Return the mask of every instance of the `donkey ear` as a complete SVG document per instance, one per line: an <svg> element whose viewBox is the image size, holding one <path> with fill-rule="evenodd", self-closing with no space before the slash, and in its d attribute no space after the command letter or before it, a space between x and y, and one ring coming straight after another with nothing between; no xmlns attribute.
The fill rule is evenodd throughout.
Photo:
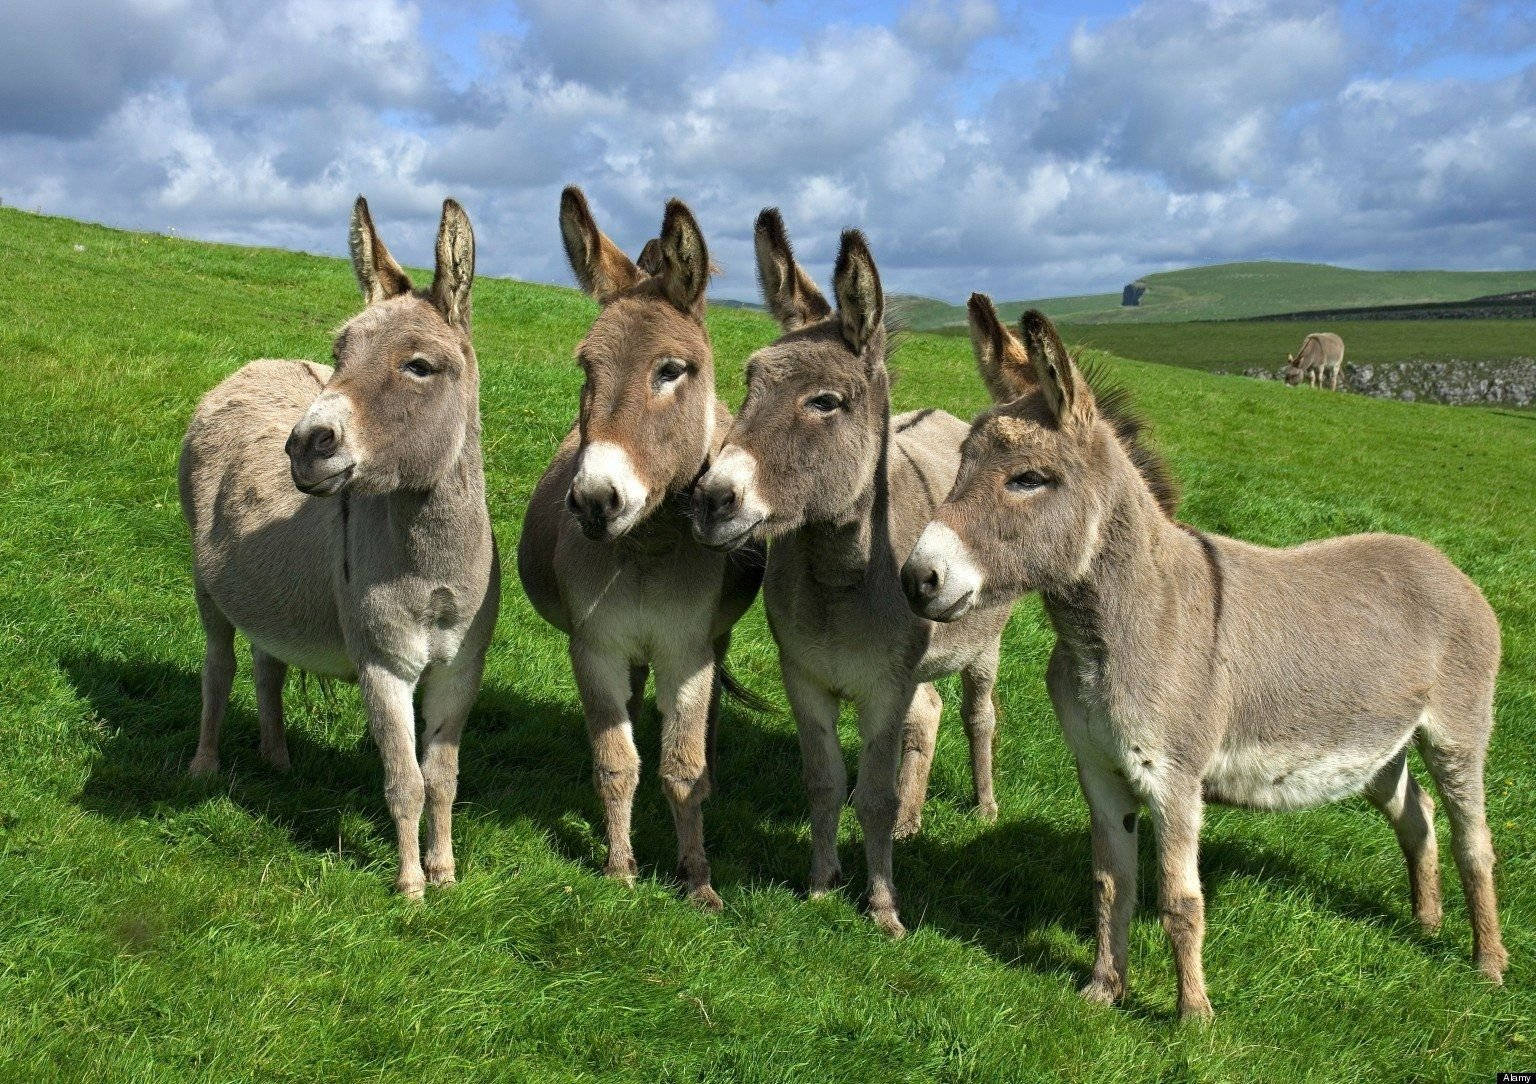
<svg viewBox="0 0 1536 1084"><path fill-rule="evenodd" d="M1001 322L989 296L973 292L968 303L968 320L973 349L980 373L994 401L1000 404L1018 399L1036 386L1037 378L1022 345L1012 331Z"/></svg>
<svg viewBox="0 0 1536 1084"><path fill-rule="evenodd" d="M796 262L780 213L777 208L765 208L758 216L755 226L755 247L759 282L764 300L770 312L785 331L791 331L826 318L831 312L831 307L809 276Z"/></svg>
<svg viewBox="0 0 1536 1084"><path fill-rule="evenodd" d="M640 273L626 255L598 229L584 194L578 186L568 186L562 193L559 220L562 237L570 265L582 289L601 304L605 304L616 295L639 281Z"/></svg>
<svg viewBox="0 0 1536 1084"><path fill-rule="evenodd" d="M664 294L676 307L687 313L703 316L705 294L712 267L703 236L691 211L679 199L668 200L659 239L660 267L658 276Z"/></svg>
<svg viewBox="0 0 1536 1084"><path fill-rule="evenodd" d="M1021 326L1024 348L1034 368L1039 386L1058 425L1092 420L1093 399L1051 321L1039 310L1029 310L1022 315Z"/></svg>
<svg viewBox="0 0 1536 1084"><path fill-rule="evenodd" d="M659 237L646 241L635 263L640 271L653 276L660 273L662 262L660 243Z"/></svg>
<svg viewBox="0 0 1536 1084"><path fill-rule="evenodd" d="M367 303L371 305L408 292L412 289L412 283L404 271L391 255L378 235L364 197L359 195L354 205L349 232L349 246L355 272Z"/></svg>
<svg viewBox="0 0 1536 1084"><path fill-rule="evenodd" d="M430 294L431 300L451 326L468 328L471 316L471 295L475 264L475 243L473 231L467 214L458 202L450 198L445 200L436 243L435 275Z"/></svg>
<svg viewBox="0 0 1536 1084"><path fill-rule="evenodd" d="M859 230L851 229L842 234L840 251L835 267L833 284L844 341L857 354L862 354L881 326L884 313L884 299L878 272L863 235Z"/></svg>

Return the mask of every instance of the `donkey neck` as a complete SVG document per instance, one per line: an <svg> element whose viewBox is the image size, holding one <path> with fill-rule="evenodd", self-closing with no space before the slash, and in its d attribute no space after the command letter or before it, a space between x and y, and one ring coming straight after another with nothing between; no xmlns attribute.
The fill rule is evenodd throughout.
<svg viewBox="0 0 1536 1084"><path fill-rule="evenodd" d="M1175 641L1189 635L1197 618L1211 628L1209 578L1220 573L1209 561L1197 534L1164 516L1150 492L1138 479L1108 504L1099 527L1100 547L1081 578L1041 592L1045 609L1061 643L1073 657L1075 675L1086 692L1108 700L1116 696L1117 676L1133 671L1140 674L1154 658L1165 657Z"/></svg>
<svg viewBox="0 0 1536 1084"><path fill-rule="evenodd" d="M357 579L360 571L355 561L365 552L377 553L382 544L388 555L389 574L408 574L448 585L476 579L487 571L490 527L486 498L478 413L466 428L465 442L458 456L433 486L425 490L400 490L377 496L344 496L341 514L344 543L343 574L347 580ZM375 577L384 570L363 569L364 574Z"/></svg>
<svg viewBox="0 0 1536 1084"><path fill-rule="evenodd" d="M865 584L872 575L889 575L894 580L897 574L896 560L892 551L889 518L890 487L888 474L890 445L890 407L888 386L881 380L870 392L882 397L878 453L874 469L864 488L846 512L838 518L807 523L799 530L805 546L808 573L815 582L828 588L853 588Z"/></svg>

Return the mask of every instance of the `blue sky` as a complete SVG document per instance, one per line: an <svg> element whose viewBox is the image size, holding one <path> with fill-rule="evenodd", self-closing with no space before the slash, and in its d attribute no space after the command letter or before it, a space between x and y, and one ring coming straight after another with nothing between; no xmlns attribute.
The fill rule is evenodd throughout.
<svg viewBox="0 0 1536 1084"><path fill-rule="evenodd" d="M754 297L750 228L760 206L780 205L802 258L824 279L842 227L865 228L889 290L960 299L976 288L1007 299L1110 290L1143 273L1196 263L1259 258L1322 260L1356 267L1536 267L1536 4L1491 0L1367 0L1339 5L1302 0L1148 0L1060 5L999 0L822 0L518 0L326 0L56 0L11 11L0 47L0 201L130 227L341 254L351 196L364 191L402 258L425 263L441 197L460 197L476 224L483 272L569 283L554 218L562 185L582 184L607 232L632 253L656 230L665 198L679 195L696 210L718 264L715 296Z"/></svg>

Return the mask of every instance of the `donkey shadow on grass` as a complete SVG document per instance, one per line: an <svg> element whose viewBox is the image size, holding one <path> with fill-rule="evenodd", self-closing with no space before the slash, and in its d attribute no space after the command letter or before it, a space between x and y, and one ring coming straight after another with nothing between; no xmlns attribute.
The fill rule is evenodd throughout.
<svg viewBox="0 0 1536 1084"><path fill-rule="evenodd" d="M223 796L254 817L276 824L300 847L364 864L393 852L380 763L356 705L327 701L311 689L308 709L297 679L287 685L290 717L350 715L357 739L346 745L316 739L303 722L287 728L292 770L280 774L263 765L257 753L257 720L243 698L232 700L224 727L225 770L211 780L191 779L185 770L196 744L201 692L199 673L159 660L126 661L91 655L63 659L64 672L110 730L78 800L85 809L118 820L152 819ZM1087 817L1067 828L1037 817L1010 817L1005 799L1002 820L957 843L934 839L929 830L897 845L896 870L907 920L975 944L1005 963L1087 979L1093 933ZM585 725L573 695L532 700L524 690L488 682L466 728L457 808L463 815L531 824L546 834L559 854L599 872L603 858L601 803L594 791ZM789 720L762 718L727 701L720 722L716 793L706 804L707 841L717 886L727 894L767 884L802 892L809 870L808 807L801 782L799 745ZM1385 891L1325 878L1282 851L1222 835L1203 844L1200 864L1208 902L1218 907L1225 884L1234 876L1300 886L1314 905L1354 921L1372 923L1435 953L1436 938L1420 934L1409 913L1405 878ZM643 871L670 878L676 852L670 813L652 770L644 775L633 813L635 850ZM1156 853L1143 818L1138 914L1156 921ZM862 893L862 844L846 838L840 847L850 899ZM658 712L649 703L635 732L642 757L653 761L659 740ZM373 828L374 845L349 848L342 842L346 818L360 818ZM929 802L970 801L937 784ZM1397 850L1383 819L1380 846ZM1063 951L1059 930L1078 942L1076 951ZM1441 950L1448 959L1458 956L1448 943Z"/></svg>

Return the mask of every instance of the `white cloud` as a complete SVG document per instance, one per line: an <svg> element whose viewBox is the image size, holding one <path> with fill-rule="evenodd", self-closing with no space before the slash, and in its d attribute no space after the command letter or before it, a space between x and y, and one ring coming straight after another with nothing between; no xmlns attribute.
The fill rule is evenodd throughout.
<svg viewBox="0 0 1536 1084"><path fill-rule="evenodd" d="M350 198L362 190L407 258L425 259L441 197L459 195L475 219L484 271L568 282L554 219L561 185L583 184L605 229L631 253L655 232L667 196L691 203L725 272L715 293L753 297L751 223L761 206L782 205L798 250L823 281L843 226L865 227L889 290L959 298L977 287L1007 298L1114 288L1139 273L1205 260L1280 256L1382 266L1536 265L1536 222L1529 213L1529 178L1536 174L1536 65L1495 78L1425 73L1423 45L1395 15L1288 0L1146 0L1118 18L1078 25L1053 52L1027 55L988 84L966 57L997 58L1018 47L992 2L911 3L888 25L790 27L772 10L774 32L740 40L728 32L760 24L705 0L523 1L519 22L480 31L480 63L460 68L430 33L418 0L279 1L254 9L233 0L60 0L13 16L23 35L0 39L0 199L130 226L342 252ZM1489 38L1527 33L1528 11L1488 0L1463 3L1467 47L1517 55Z"/></svg>

